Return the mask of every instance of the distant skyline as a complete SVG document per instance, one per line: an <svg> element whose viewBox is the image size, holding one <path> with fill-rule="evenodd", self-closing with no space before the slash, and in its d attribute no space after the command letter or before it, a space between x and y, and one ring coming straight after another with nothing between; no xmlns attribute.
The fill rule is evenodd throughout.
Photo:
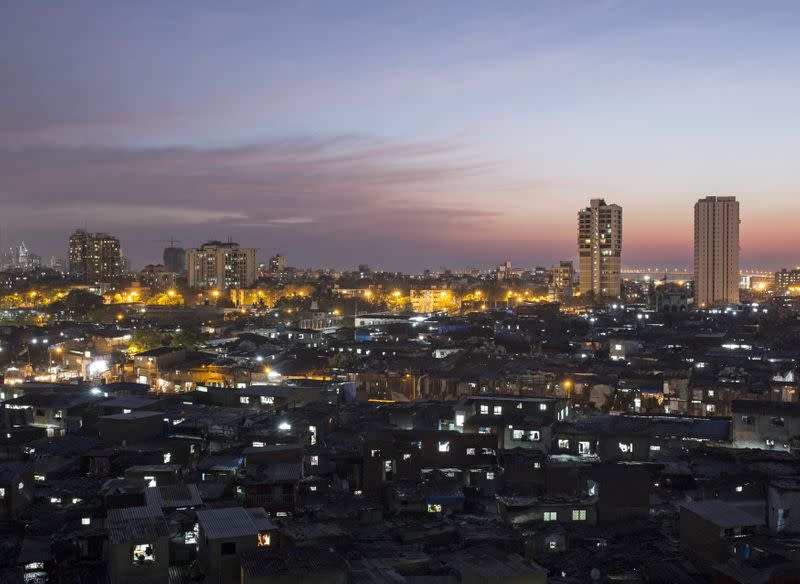
<svg viewBox="0 0 800 584"><path fill-rule="evenodd" d="M623 266L691 266L694 202L706 195L735 196L741 203L741 267L774 269L800 265L800 175L794 171L800 156L800 79L794 74L800 54L800 6L795 2L554 2L440 3L193 1L123 3L79 0L67 3L11 1L0 4L0 224L5 245L24 241L35 254L66 257L67 237L77 226L117 234L134 267L160 261L164 241L174 236L185 248L228 237L259 250L262 261L280 251L296 266L354 268L359 262L390 270L487 267L508 259L520 266L548 265L577 256L577 212L595 197L623 206Z"/></svg>

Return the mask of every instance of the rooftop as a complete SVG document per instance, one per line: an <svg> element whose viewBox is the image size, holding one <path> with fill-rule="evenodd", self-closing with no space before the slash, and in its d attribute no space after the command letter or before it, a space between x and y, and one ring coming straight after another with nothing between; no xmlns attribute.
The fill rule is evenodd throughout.
<svg viewBox="0 0 800 584"><path fill-rule="evenodd" d="M251 535L255 536L260 532L275 529L275 525L271 521L263 508L230 507L218 509L198 511L197 515L198 523L208 539L234 538Z"/></svg>
<svg viewBox="0 0 800 584"><path fill-rule="evenodd" d="M734 505L718 500L706 500L704 501L695 501L683 504L682 507L723 528L730 528L746 526L757 526L765 524L764 519L743 511Z"/></svg>
<svg viewBox="0 0 800 584"><path fill-rule="evenodd" d="M125 543L129 542L144 543L151 543L160 538L165 538L169 536L169 529L160 509L156 507L142 506L108 510L107 527L111 543Z"/></svg>

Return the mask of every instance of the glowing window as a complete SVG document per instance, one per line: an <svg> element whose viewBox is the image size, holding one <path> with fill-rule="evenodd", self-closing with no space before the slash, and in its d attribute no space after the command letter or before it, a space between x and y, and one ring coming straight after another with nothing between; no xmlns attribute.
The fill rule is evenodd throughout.
<svg viewBox="0 0 800 584"><path fill-rule="evenodd" d="M156 562L156 558L153 544L139 544L134 546L131 554L132 558L132 565L145 565Z"/></svg>
<svg viewBox="0 0 800 584"><path fill-rule="evenodd" d="M584 509L582 510L573 510L572 513L572 520L575 521L585 521L587 516L586 514L586 510Z"/></svg>

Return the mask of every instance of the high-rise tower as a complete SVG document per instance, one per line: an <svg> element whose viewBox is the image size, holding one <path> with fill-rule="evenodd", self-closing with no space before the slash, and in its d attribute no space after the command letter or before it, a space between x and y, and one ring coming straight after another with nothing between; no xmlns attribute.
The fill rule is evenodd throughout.
<svg viewBox="0 0 800 584"><path fill-rule="evenodd" d="M622 208L615 204L607 205L603 199L591 199L590 206L579 211L578 216L579 282L579 290L582 295L594 294L595 298L616 298L620 296L621 290L622 214Z"/></svg>
<svg viewBox="0 0 800 584"><path fill-rule="evenodd" d="M722 197L708 196L695 203L694 275L695 305L700 308L739 302L739 223L739 202L732 196Z"/></svg>

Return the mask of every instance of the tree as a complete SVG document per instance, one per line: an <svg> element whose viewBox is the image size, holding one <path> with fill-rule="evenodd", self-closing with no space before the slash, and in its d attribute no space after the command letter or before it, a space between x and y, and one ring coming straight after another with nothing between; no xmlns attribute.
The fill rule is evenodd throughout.
<svg viewBox="0 0 800 584"><path fill-rule="evenodd" d="M103 301L102 297L82 289L73 289L62 299L54 302L47 306L47 311L51 313L61 312L67 310L80 314L84 314L103 307Z"/></svg>
<svg viewBox="0 0 800 584"><path fill-rule="evenodd" d="M192 327L187 328L183 328L172 336L172 340L171 344L174 346L181 346L190 349L194 349L203 342L204 336L198 328Z"/></svg>
<svg viewBox="0 0 800 584"><path fill-rule="evenodd" d="M345 370L353 368L358 362L358 358L353 353L347 352L340 352L329 358L328 361L330 367L337 369L343 369Z"/></svg>
<svg viewBox="0 0 800 584"><path fill-rule="evenodd" d="M149 329L134 329L132 336L131 343L128 348L129 354L134 354L147 351L158 347L163 346L163 340L161 335L156 331Z"/></svg>

